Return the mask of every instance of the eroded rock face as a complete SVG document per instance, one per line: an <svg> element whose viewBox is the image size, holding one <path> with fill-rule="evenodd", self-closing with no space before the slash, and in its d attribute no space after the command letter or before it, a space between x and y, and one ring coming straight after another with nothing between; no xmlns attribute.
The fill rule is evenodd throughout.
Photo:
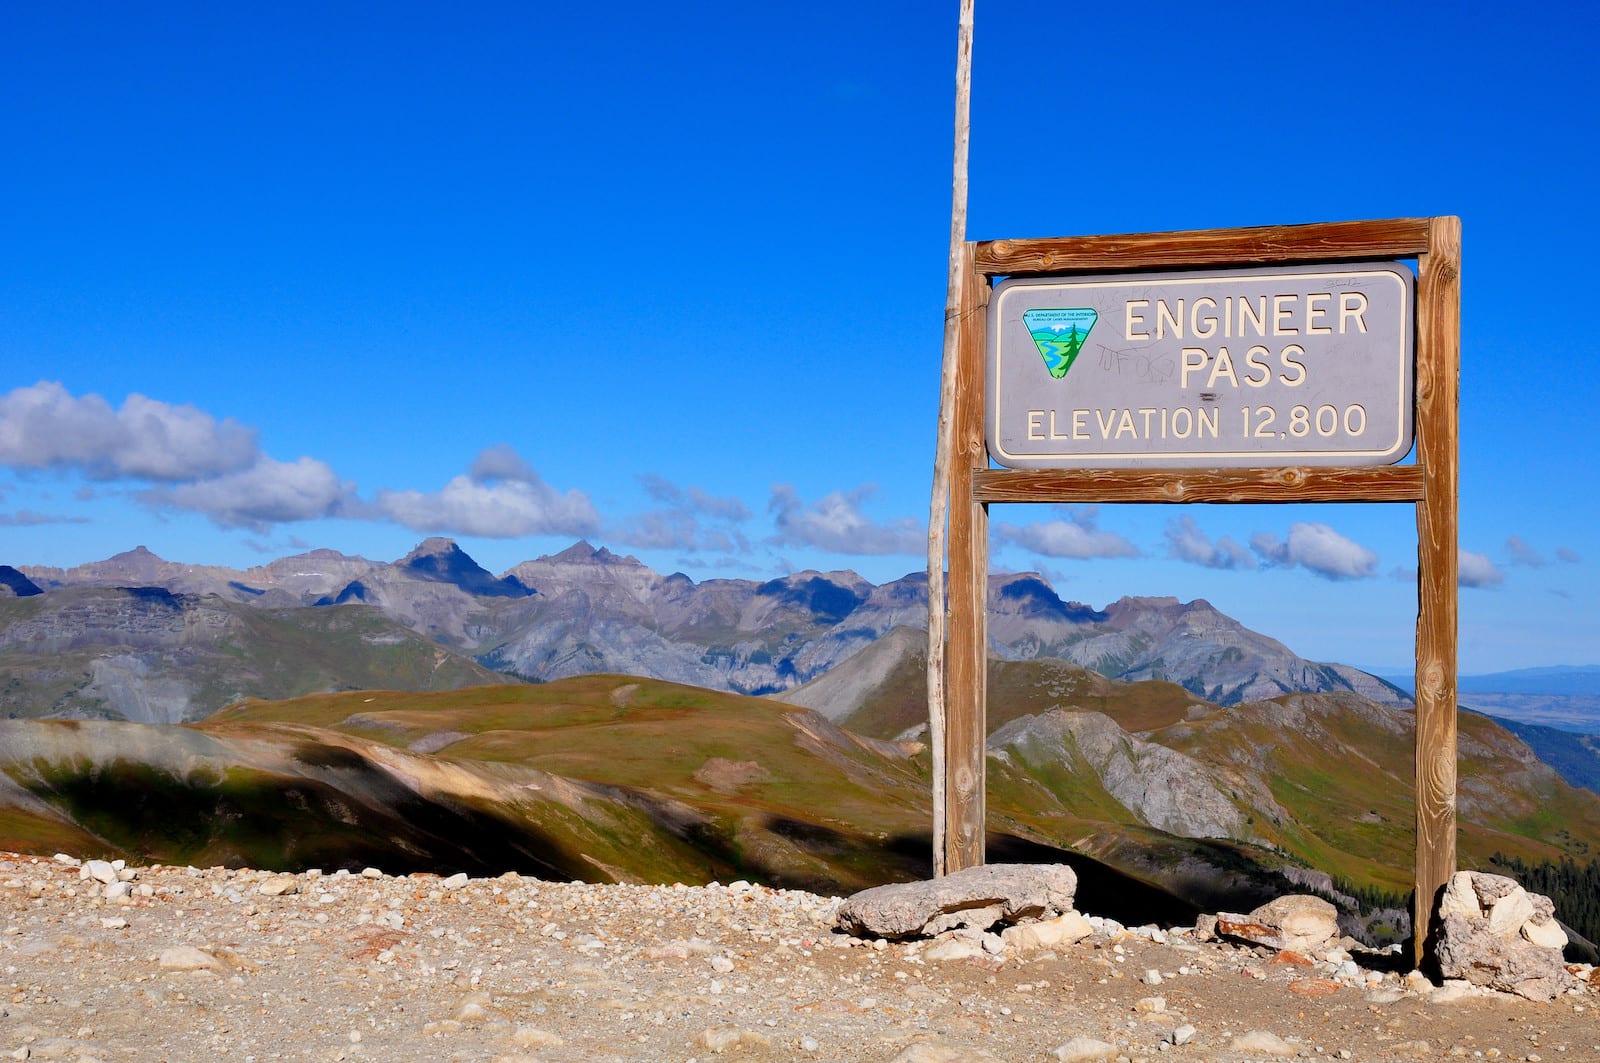
<svg viewBox="0 0 1600 1063"><path fill-rule="evenodd" d="M1215 929L1217 934L1280 950L1308 953L1325 948L1338 937L1337 909L1325 899L1309 895L1286 895L1259 907L1247 915L1219 912Z"/></svg>
<svg viewBox="0 0 1600 1063"><path fill-rule="evenodd" d="M1460 871L1451 878L1440 900L1437 955L1442 975L1539 1001L1549 1001L1572 986L1572 978L1564 966L1562 952L1568 938L1554 918L1553 903L1546 896L1528 893L1512 878L1480 872Z"/></svg>
<svg viewBox="0 0 1600 1063"><path fill-rule="evenodd" d="M999 922L1013 923L1053 919L1073 909L1077 875L1067 865L1024 865L990 864L958 871L938 879L884 885L860 892L847 899L839 910L838 925L848 933L894 938L920 934L932 936L961 926L984 931Z"/></svg>
<svg viewBox="0 0 1600 1063"><path fill-rule="evenodd" d="M1234 804L1210 767L1179 752L1130 734L1104 713L1054 710L1040 715L1020 717L996 731L986 742L991 753L1017 758L1026 763L1059 763L1065 758L1077 758L1094 774L1107 792L1146 823L1179 837L1249 839L1245 813Z"/></svg>

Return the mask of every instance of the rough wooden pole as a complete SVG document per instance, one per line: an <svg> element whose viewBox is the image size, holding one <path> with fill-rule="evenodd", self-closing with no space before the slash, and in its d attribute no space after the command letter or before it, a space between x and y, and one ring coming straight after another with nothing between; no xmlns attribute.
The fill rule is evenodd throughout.
<svg viewBox="0 0 1600 1063"><path fill-rule="evenodd" d="M987 463L984 422L986 360L985 355L988 279L976 271L969 244L961 291L949 524L949 568L945 767L945 866L953 872L985 863L986 789L985 737L986 733L988 523L987 504L974 500L974 477Z"/></svg>
<svg viewBox="0 0 1600 1063"><path fill-rule="evenodd" d="M952 206L948 266L948 277L936 452L928 534L928 632L927 669L930 746L932 753L933 874L944 875L947 828L945 813L946 731L945 681L945 549L954 444L954 411L963 268L969 268L965 245L967 207L971 53L973 32L974 0L961 0L959 20Z"/></svg>
<svg viewBox="0 0 1600 1063"><path fill-rule="evenodd" d="M1430 921L1438 895L1456 869L1458 544L1459 320L1461 232L1457 217L1431 218L1430 250L1419 258L1419 282L1416 386L1418 462L1425 474L1425 497L1417 505L1419 564L1415 718L1416 854L1412 962L1419 966L1434 953Z"/></svg>

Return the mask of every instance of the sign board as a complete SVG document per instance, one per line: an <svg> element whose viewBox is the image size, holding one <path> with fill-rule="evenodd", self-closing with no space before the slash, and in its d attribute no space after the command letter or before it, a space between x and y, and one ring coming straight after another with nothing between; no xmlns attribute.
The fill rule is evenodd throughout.
<svg viewBox="0 0 1600 1063"><path fill-rule="evenodd" d="M1218 467L1393 464L1413 446L1414 275L1404 264L1384 262L1194 272L1012 278L997 285L990 300L986 432L991 458L1011 468Z"/></svg>

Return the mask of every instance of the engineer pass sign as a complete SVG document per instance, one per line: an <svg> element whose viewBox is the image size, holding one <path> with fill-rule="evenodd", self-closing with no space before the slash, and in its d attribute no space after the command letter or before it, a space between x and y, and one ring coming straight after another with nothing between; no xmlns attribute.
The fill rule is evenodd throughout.
<svg viewBox="0 0 1600 1063"><path fill-rule="evenodd" d="M1398 462L1412 449L1414 273L1401 262L1176 273L1009 279L998 285L990 300L986 429L991 457L1000 465L1015 468L1173 467L1248 467L1298 465L1377 465Z"/></svg>

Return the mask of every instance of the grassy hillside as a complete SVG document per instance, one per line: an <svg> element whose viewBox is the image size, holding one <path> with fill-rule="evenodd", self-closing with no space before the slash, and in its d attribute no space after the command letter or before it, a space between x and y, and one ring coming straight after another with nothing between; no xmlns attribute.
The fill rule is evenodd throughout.
<svg viewBox="0 0 1600 1063"><path fill-rule="evenodd" d="M987 708L990 732L1022 716L1042 713L1063 705L1107 714L1129 731L1149 731L1182 719L1191 706L1200 703L1196 696L1177 684L1158 681L1122 683L1061 660L1046 658L1027 661L989 661ZM872 737L891 738L927 722L925 657L920 653L904 655L853 711L839 722L848 729Z"/></svg>
<svg viewBox="0 0 1600 1063"><path fill-rule="evenodd" d="M1243 813L1241 829L1229 836L1252 852L1275 849L1283 858L1362 886L1408 891L1414 855L1413 718L1409 711L1347 694L1293 695L1226 708L1205 702L1177 685L1157 682L1119 683L1056 660L989 661L988 724L990 735L1017 720L1054 711L1105 714L1132 735L1183 754L1194 763L1188 774L1204 776ZM1496 851L1534 861L1600 853L1600 799L1566 783L1515 737L1484 716L1463 712L1460 717L1459 850L1462 867L1482 867ZM1101 775L1075 749L1060 747L1048 756L990 759L990 814L1015 818L1017 829L1080 847L1095 836L1130 836L1150 826L1106 790ZM843 724L877 736L899 734L926 717L922 656L906 654L864 695ZM1176 785L1155 775L1146 786Z"/></svg>
<svg viewBox="0 0 1600 1063"><path fill-rule="evenodd" d="M548 684L412 693L362 691L238 703L193 726L162 727L90 722L0 722L0 846L124 855L172 862L479 871L515 869L548 876L617 881L701 881L739 877L837 892L930 872L930 756L923 745L854 735L811 710L665 682L589 675ZM1061 858L1079 867L1093 911L1179 918L1200 908L1241 910L1287 887L1271 871L1285 864L1307 866L1358 885L1407 890L1412 859L1411 715L1349 695L1297 695L1225 709L1199 702L1169 684L1117 684L1047 661L996 667L998 736L989 757L990 858ZM1600 839L1600 799L1570 787L1491 721L1462 717L1462 866L1483 866L1494 851L1531 860L1587 853ZM884 716L881 731L904 730Z"/></svg>

